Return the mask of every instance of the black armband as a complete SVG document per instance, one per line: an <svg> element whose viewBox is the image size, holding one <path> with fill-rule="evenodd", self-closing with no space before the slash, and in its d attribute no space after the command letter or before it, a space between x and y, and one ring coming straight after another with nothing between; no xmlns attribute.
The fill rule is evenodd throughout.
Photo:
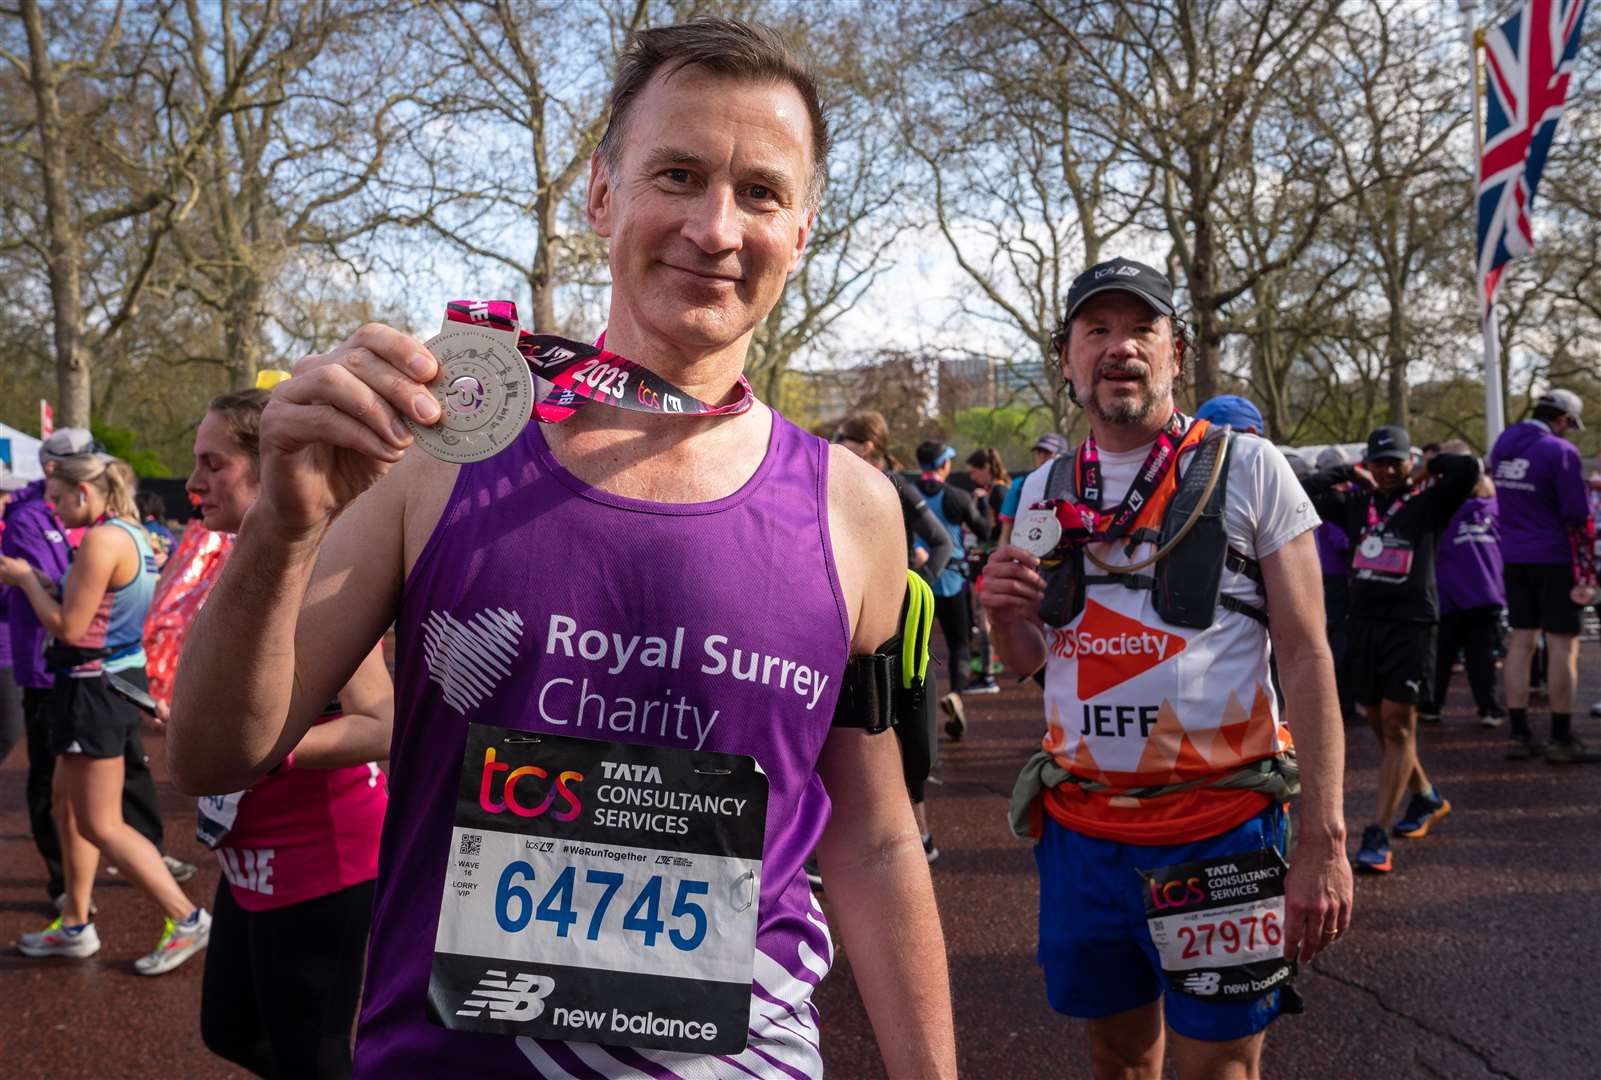
<svg viewBox="0 0 1601 1080"><path fill-rule="evenodd" d="M879 646L872 654L854 656L846 666L831 726L861 729L872 735L885 732L902 718L922 716L929 654L928 647L932 628L934 599L930 585L914 571L908 571L908 588L902 611L902 631Z"/></svg>

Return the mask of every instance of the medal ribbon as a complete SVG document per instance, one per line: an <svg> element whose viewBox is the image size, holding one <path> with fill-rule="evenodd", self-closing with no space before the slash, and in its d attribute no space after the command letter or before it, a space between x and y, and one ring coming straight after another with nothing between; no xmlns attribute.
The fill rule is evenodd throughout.
<svg viewBox="0 0 1601 1080"><path fill-rule="evenodd" d="M531 333L520 329L515 303L504 300L457 300L447 303L446 320L517 334L516 347L534 373L553 384L553 392L535 404L535 414L541 423L558 423L567 419L586 403L607 405L632 411L693 416L737 415L748 411L755 402L753 390L743 373L737 383L740 394L734 402L716 407L700 400L638 363L604 348L604 331L593 347L557 336Z"/></svg>
<svg viewBox="0 0 1601 1080"><path fill-rule="evenodd" d="M1081 500L1065 499L1055 503L1056 517L1062 528L1062 543L1073 546L1113 541L1128 533L1140 511L1177 461L1179 447L1190 422L1176 408L1157 438L1123 500L1110 511L1100 511L1103 479L1098 450L1092 434L1081 445L1077 456L1076 467Z"/></svg>
<svg viewBox="0 0 1601 1080"><path fill-rule="evenodd" d="M1594 520L1588 520L1581 526L1569 526L1569 532L1573 555L1573 568L1576 588L1596 588L1598 581L1595 551L1596 527Z"/></svg>
<svg viewBox="0 0 1601 1080"><path fill-rule="evenodd" d="M1374 497L1378 492L1371 492L1366 505L1366 522L1359 541L1375 535L1382 535L1387 528L1391 518L1413 497L1425 489L1421 486L1416 488L1410 488L1395 501L1381 518L1375 509Z"/></svg>

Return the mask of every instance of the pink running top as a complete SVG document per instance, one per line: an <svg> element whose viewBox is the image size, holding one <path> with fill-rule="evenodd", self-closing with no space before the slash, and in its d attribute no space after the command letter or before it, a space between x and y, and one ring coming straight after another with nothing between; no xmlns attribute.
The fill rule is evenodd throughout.
<svg viewBox="0 0 1601 1080"><path fill-rule="evenodd" d="M242 796L232 828L215 851L236 901L246 911L265 911L311 900L376 878L379 842L388 799L386 779L374 762L365 765L333 769L291 769L265 777Z"/></svg>

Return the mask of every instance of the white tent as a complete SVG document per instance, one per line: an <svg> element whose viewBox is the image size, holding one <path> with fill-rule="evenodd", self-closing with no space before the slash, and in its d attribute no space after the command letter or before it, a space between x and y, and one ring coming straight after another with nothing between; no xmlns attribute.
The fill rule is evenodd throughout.
<svg viewBox="0 0 1601 1080"><path fill-rule="evenodd" d="M39 460L40 440L0 422L0 458L7 459L13 472L22 477L30 479L41 479L43 475ZM4 452L9 447L9 453Z"/></svg>

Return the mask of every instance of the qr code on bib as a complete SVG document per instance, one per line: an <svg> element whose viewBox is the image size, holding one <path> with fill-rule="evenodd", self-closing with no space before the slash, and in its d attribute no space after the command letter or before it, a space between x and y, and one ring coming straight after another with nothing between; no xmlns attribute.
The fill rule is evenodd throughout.
<svg viewBox="0 0 1601 1080"><path fill-rule="evenodd" d="M478 856L481 854L482 836L477 834L462 834L459 845L459 856Z"/></svg>

